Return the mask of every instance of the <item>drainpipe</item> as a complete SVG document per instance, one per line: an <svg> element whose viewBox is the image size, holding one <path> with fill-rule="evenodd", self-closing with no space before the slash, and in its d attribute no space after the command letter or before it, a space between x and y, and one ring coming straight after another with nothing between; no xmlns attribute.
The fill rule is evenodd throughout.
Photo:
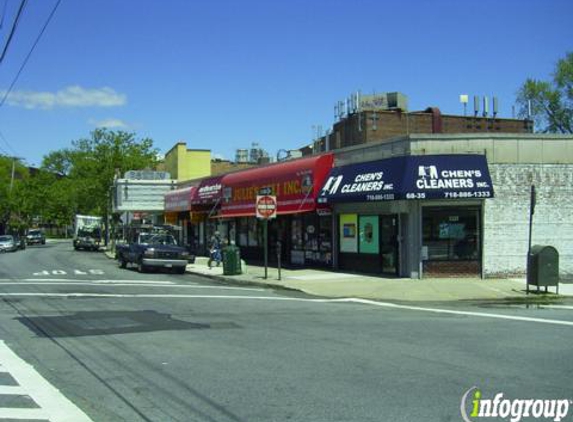
<svg viewBox="0 0 573 422"><path fill-rule="evenodd" d="M443 131L443 124L441 112L439 108L435 107L429 107L424 111L427 113L431 113L432 115L432 133L442 133Z"/></svg>

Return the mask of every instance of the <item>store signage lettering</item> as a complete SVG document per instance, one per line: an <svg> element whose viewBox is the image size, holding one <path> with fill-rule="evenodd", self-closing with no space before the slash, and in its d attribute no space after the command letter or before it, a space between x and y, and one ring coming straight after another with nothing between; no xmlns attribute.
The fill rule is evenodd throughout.
<svg viewBox="0 0 573 422"><path fill-rule="evenodd" d="M254 201L257 195L264 189L265 194L277 196L290 196L306 194L312 187L312 178L304 177L301 179L293 179L282 182L269 184L269 183L254 186L244 187L235 187L233 190L232 201L237 202L250 201ZM310 184L309 186L308 180L310 180Z"/></svg>
<svg viewBox="0 0 573 422"><path fill-rule="evenodd" d="M321 195L329 194L331 195L336 194L341 184L340 193L344 194L344 193L367 192L367 193L393 189L393 184L386 184L383 180L384 172L373 172L371 173L360 174L355 176L352 183L342 184L343 179L342 175L331 177L329 179L322 190Z"/></svg>
<svg viewBox="0 0 573 422"><path fill-rule="evenodd" d="M212 184L214 185L209 185L203 186L198 189L198 196L209 196L215 193L217 193L221 191L222 185L220 184Z"/></svg>
<svg viewBox="0 0 573 422"><path fill-rule="evenodd" d="M322 203L335 202L363 202L403 199L444 199L493 198L493 189L487 166L487 161L483 155L460 155L404 156L334 168L322 188L318 201Z"/></svg>
<svg viewBox="0 0 573 422"><path fill-rule="evenodd" d="M483 188L489 187L489 183L485 182L474 182L483 176L481 170L448 170L438 171L437 166L432 165L430 166L418 166L418 178L416 182L416 187L421 190L444 189L473 189L474 187Z"/></svg>

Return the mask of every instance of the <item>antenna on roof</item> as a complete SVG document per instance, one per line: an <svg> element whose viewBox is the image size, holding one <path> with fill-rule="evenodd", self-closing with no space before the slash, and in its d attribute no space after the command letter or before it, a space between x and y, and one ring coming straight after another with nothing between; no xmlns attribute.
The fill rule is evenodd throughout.
<svg viewBox="0 0 573 422"><path fill-rule="evenodd" d="M467 110L468 96L467 94L462 94L459 96L460 102L461 104L462 102L464 109L464 116L468 115L467 114Z"/></svg>
<svg viewBox="0 0 573 422"><path fill-rule="evenodd" d="M479 112L479 96L474 96L474 117L478 117L477 116Z"/></svg>
<svg viewBox="0 0 573 422"><path fill-rule="evenodd" d="M493 100L493 118L495 119L498 114L499 110L498 98L495 96L494 95L492 102Z"/></svg>
<svg viewBox="0 0 573 422"><path fill-rule="evenodd" d="M483 117L487 117L489 112L489 106L488 97L486 96L484 96L483 101Z"/></svg>

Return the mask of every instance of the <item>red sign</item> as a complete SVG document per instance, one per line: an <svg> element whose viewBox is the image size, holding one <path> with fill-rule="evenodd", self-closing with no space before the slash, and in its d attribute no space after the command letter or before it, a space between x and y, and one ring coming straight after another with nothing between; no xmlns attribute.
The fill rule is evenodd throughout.
<svg viewBox="0 0 573 422"><path fill-rule="evenodd" d="M223 198L221 209L223 217L230 217L253 216L257 215L256 204L256 197L262 191L276 197L276 211L278 215L313 211L316 207L316 198L333 163L333 154L327 154L316 156L283 162L228 174L223 177Z"/></svg>
<svg viewBox="0 0 573 422"><path fill-rule="evenodd" d="M256 214L257 218L268 219L276 217L277 205L276 196L266 195L259 195L256 199Z"/></svg>
<svg viewBox="0 0 573 422"><path fill-rule="evenodd" d="M188 211L191 210L191 200L196 189L195 187L189 187L185 188L171 191L165 194L164 199L165 202L164 207L165 211L172 212Z"/></svg>

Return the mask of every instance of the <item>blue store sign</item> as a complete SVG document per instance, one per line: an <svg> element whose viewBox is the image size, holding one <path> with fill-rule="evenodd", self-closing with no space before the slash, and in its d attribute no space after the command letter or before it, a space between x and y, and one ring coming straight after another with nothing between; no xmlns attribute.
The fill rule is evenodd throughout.
<svg viewBox="0 0 573 422"><path fill-rule="evenodd" d="M388 159L333 168L322 189L318 201L322 203L339 202L363 202L408 199L460 199L493 197L493 188L485 156L481 155L433 155L429 156L414 156L396 157Z"/></svg>

